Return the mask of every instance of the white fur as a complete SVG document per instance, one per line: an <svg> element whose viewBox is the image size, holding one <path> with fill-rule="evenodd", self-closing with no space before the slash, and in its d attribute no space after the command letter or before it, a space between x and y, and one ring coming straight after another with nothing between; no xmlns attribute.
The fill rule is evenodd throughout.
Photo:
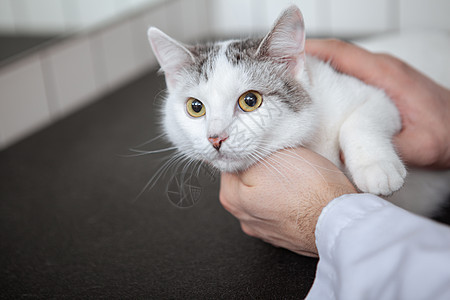
<svg viewBox="0 0 450 300"><path fill-rule="evenodd" d="M341 165L339 154L341 150L345 157L346 168L360 190L376 194L388 195L400 188L403 184L406 171L391 143L392 136L401 128L400 118L396 108L383 92L356 79L336 72L327 64L308 56L307 66L311 84L309 90L316 106L320 122L318 137L309 147L329 159L337 165Z"/></svg>

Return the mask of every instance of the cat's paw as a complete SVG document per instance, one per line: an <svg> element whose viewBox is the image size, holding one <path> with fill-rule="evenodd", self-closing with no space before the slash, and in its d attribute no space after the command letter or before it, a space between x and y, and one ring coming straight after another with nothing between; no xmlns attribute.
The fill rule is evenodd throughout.
<svg viewBox="0 0 450 300"><path fill-rule="evenodd" d="M379 195L389 195L398 190L403 186L407 172L402 162L399 160L397 161L381 161L360 167L355 170L352 175L356 185L361 191Z"/></svg>

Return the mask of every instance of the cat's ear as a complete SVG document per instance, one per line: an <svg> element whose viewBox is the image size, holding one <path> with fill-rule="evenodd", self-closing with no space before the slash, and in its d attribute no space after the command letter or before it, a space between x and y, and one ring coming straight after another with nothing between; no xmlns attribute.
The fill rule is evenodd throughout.
<svg viewBox="0 0 450 300"><path fill-rule="evenodd" d="M304 57L305 34L303 17L299 8L294 5L292 5L285 10L279 17L270 31L264 38L258 48L257 55L262 56L266 56L278 61L287 63L291 67L297 69L303 67Z"/></svg>
<svg viewBox="0 0 450 300"><path fill-rule="evenodd" d="M177 75L180 70L187 65L194 63L194 56L185 46L173 39L155 27L150 27L147 33L150 44L157 59L165 75L167 84L169 89L175 86L177 82Z"/></svg>

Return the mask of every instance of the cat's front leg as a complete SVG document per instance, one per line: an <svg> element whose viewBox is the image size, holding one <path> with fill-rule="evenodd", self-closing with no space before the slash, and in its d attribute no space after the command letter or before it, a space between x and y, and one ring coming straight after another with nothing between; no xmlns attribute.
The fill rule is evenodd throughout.
<svg viewBox="0 0 450 300"><path fill-rule="evenodd" d="M352 113L341 126L339 139L341 149L344 155L345 160L345 164L355 184L361 191L381 195L389 195L402 187L407 173L404 165L396 152L392 143L392 137L399 130L401 125L397 110L388 99L382 99L380 102L377 98L375 101L368 101Z"/></svg>

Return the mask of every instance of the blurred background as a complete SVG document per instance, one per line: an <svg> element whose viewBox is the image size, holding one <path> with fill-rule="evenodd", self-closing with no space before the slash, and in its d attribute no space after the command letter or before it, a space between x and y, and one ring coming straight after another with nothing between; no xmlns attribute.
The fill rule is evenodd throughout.
<svg viewBox="0 0 450 300"><path fill-rule="evenodd" d="M47 0L0 0L0 149L4 149L26 136L79 109L150 71L156 69L156 62L147 43L146 33L148 26L156 26L175 38L184 42L192 42L238 36L261 35L268 30L282 9L292 3L297 4L303 12L309 37L333 37L351 40L386 33L410 32L426 30L450 32L450 0L299 0L295 1L277 0Z"/></svg>

